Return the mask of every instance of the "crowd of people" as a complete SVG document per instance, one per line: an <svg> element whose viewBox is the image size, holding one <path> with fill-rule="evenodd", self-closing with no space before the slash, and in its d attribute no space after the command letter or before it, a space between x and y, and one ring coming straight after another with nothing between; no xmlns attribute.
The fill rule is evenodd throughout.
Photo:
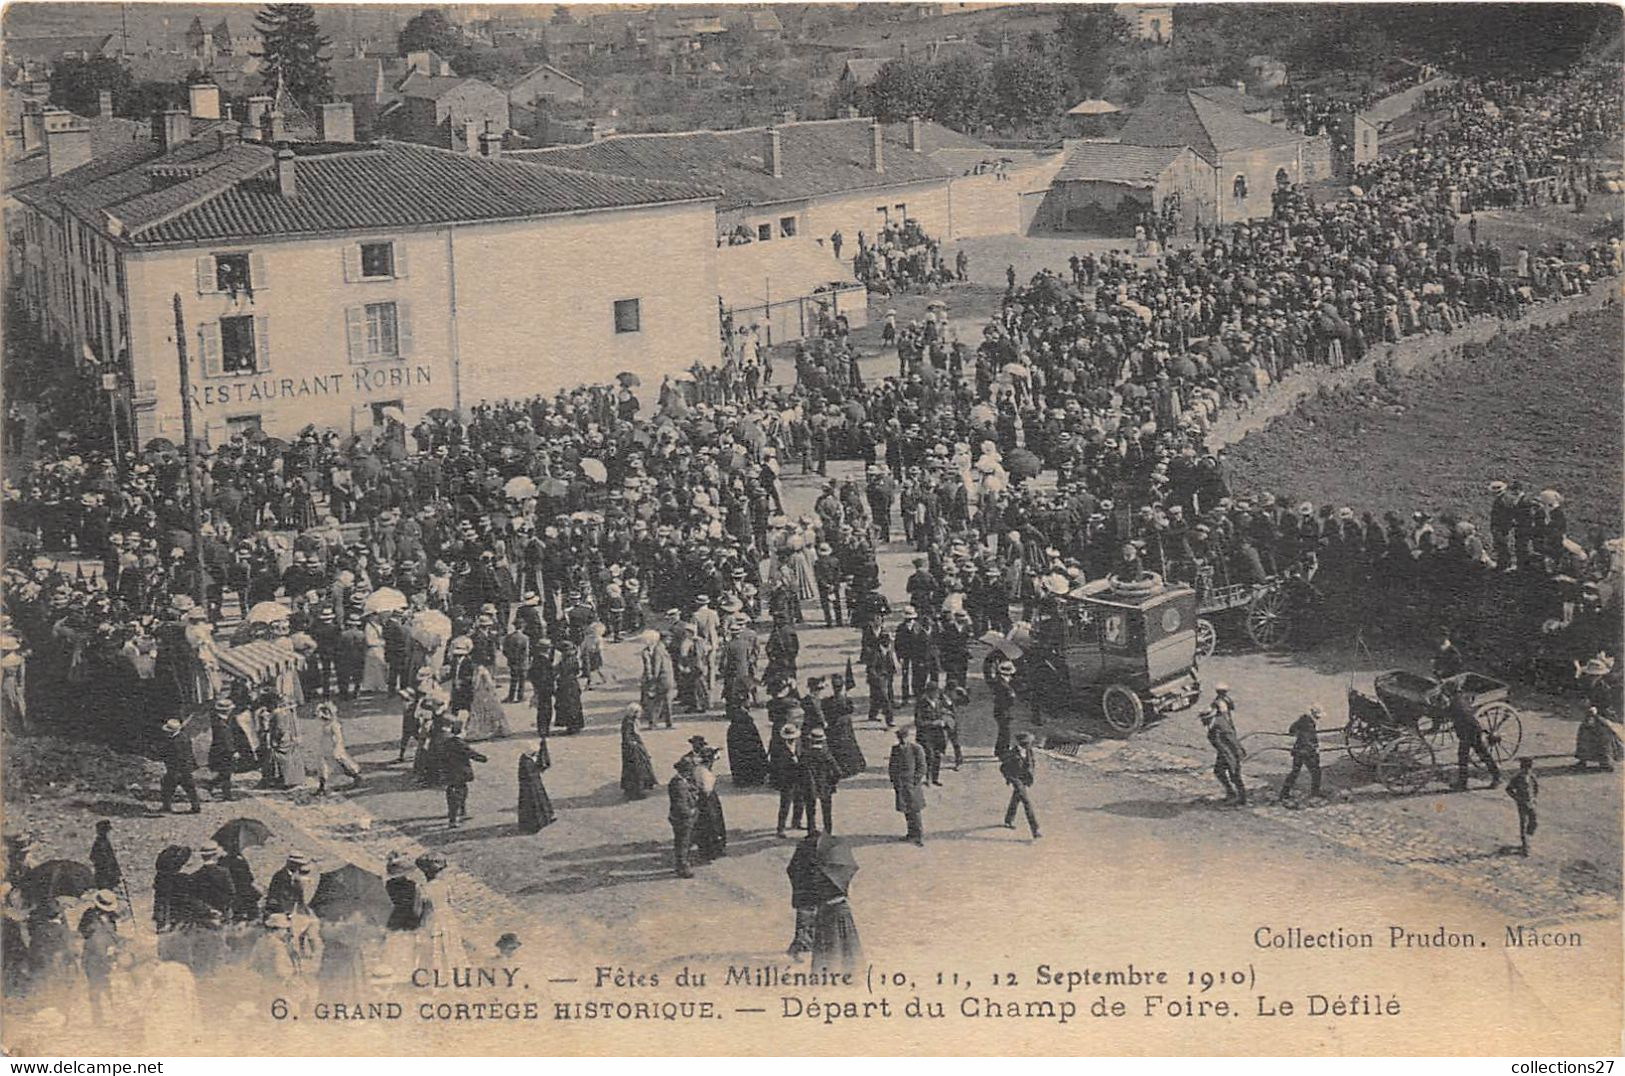
<svg viewBox="0 0 1625 1076"><path fill-rule="evenodd" d="M1403 517L1236 487L1206 436L1214 419L1306 365L1345 365L1411 335L1452 332L1472 317L1516 318L1527 305L1580 292L1621 271L1619 240L1519 257L1510 268L1463 223L1461 208L1493 203L1508 174L1547 175L1583 141L1618 132L1596 82L1577 76L1535 86L1465 80L1448 89L1454 117L1401 156L1364 167L1356 196L1324 204L1284 189L1271 218L1213 230L1159 260L1087 256L1010 288L976 346L958 339L944 312L884 332L900 373L865 383L845 327L797 346L795 383L774 383L754 336L737 334L723 373L700 368L686 388L667 383L648 412L628 382L492 403L355 438L309 428L288 441L239 433L203 456L195 528L182 454L158 442L121 461L74 451L71 436L5 492L8 540L0 691L8 732L92 731L164 762L163 811L182 793L197 810L194 741L206 735L210 790L227 800L244 772L271 789L359 773L345 748L338 704L364 695L403 700L399 762L446 797L448 826L461 824L482 740L511 733L503 705L530 701L538 747L521 757L517 790L522 828L536 833L556 816L543 784L550 738L585 726L584 694L605 683L604 646L636 640L640 703L621 720L622 791L639 799L658 786L640 731L723 705L726 747L695 738L667 784L677 874L724 853L727 834L714 765L725 749L733 783L779 792L779 828L828 837L839 783L869 768L853 732L855 675L803 679L797 630L809 615L858 629L870 719L891 725L913 703L887 765L909 841L922 842L925 791L962 760L956 719L976 638L1040 614L1043 603L1104 576L1257 582L1289 571L1354 610L1383 593L1450 592L1472 617L1470 580L1506 572L1529 582L1536 618L1562 628L1619 603L1619 541L1569 533L1560 492L1498 480L1483 529L1468 511ZM256 920L275 968L325 966L303 962L300 908L268 910L269 894L255 908L193 895L159 929L185 934ZM861 275L880 291L951 277L934 242L906 224L860 242ZM982 670L994 697L1002 771L1036 838L1030 745L1011 733L1017 669L992 652ZM785 511L784 467L824 474L832 457L862 460L862 479L825 481L811 513ZM900 537L918 553L903 609L882 594L875 551ZM420 869L414 931L437 919L420 911L434 865L390 863L392 900ZM857 933L833 922L828 944L851 960ZM802 877L805 900L834 900ZM751 712L766 707L765 742Z"/></svg>
<svg viewBox="0 0 1625 1076"><path fill-rule="evenodd" d="M872 241L861 231L858 235L859 246L852 260L854 276L873 293L885 295L930 290L968 279L968 256L961 250L951 266L943 258L939 241L925 234L917 221L910 219L884 225Z"/></svg>

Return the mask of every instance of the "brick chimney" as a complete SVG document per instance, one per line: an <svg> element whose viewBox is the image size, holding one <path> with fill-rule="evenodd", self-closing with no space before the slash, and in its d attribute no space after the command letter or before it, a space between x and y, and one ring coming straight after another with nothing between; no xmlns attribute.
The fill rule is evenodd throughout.
<svg viewBox="0 0 1625 1076"><path fill-rule="evenodd" d="M923 122L917 114L908 118L908 141L909 149L916 154L923 153Z"/></svg>
<svg viewBox="0 0 1625 1076"><path fill-rule="evenodd" d="M49 175L54 177L90 162L93 154L90 128L85 121L70 113L61 110L61 118L51 115L47 116L45 140Z"/></svg>
<svg viewBox="0 0 1625 1076"><path fill-rule="evenodd" d="M1247 87L1245 81L1239 80L1234 83L1236 91L1240 94L1246 95L1247 91Z"/></svg>
<svg viewBox="0 0 1625 1076"><path fill-rule="evenodd" d="M113 95L111 90L104 89L98 92L98 115L104 118L111 118L114 112Z"/></svg>
<svg viewBox="0 0 1625 1076"><path fill-rule="evenodd" d="M285 199L291 200L297 197L297 189L295 156L292 150L284 146L276 151L276 186L278 194Z"/></svg>
<svg viewBox="0 0 1625 1076"><path fill-rule="evenodd" d="M769 126L763 131L763 157L766 173L776 178L782 177L781 135L775 127Z"/></svg>
<svg viewBox="0 0 1625 1076"><path fill-rule="evenodd" d="M480 151L480 137L482 132L480 121L473 119L468 119L464 125L465 152L470 155L478 155Z"/></svg>
<svg viewBox="0 0 1625 1076"><path fill-rule="evenodd" d="M273 109L265 114L261 121L262 137L265 142L279 143L287 140L284 114L279 110Z"/></svg>
<svg viewBox="0 0 1625 1076"><path fill-rule="evenodd" d="M261 128L264 116L269 112L272 101L271 97L264 95L258 95L247 98L245 122L253 128L257 137Z"/></svg>
<svg viewBox="0 0 1625 1076"><path fill-rule="evenodd" d="M353 106L349 101L324 103L321 107L320 120L320 139L325 142L350 143L355 141L355 126Z"/></svg>
<svg viewBox="0 0 1625 1076"><path fill-rule="evenodd" d="M785 109L781 111L779 123L784 124L791 124L797 122L797 112L793 109Z"/></svg>
<svg viewBox="0 0 1625 1076"><path fill-rule="evenodd" d="M191 136L190 115L183 109L165 109L154 122L154 132L161 152L168 153L189 140Z"/></svg>
<svg viewBox="0 0 1625 1076"><path fill-rule="evenodd" d="M588 120L585 126L586 137L588 142L596 142L600 140L600 132L598 123L593 120Z"/></svg>
<svg viewBox="0 0 1625 1076"><path fill-rule="evenodd" d="M844 111L844 118L849 119L857 119L861 118L861 114L859 108L855 105L848 105Z"/></svg>
<svg viewBox="0 0 1625 1076"><path fill-rule="evenodd" d="M188 86L189 102L189 113L192 118L202 120L216 120L221 118L221 96L219 86L213 83L193 83Z"/></svg>
<svg viewBox="0 0 1625 1076"><path fill-rule="evenodd" d="M216 135L219 149L223 151L237 144L240 136L240 125L231 121L227 121L219 126L216 131Z"/></svg>
<svg viewBox="0 0 1625 1076"><path fill-rule="evenodd" d="M503 134L493 130L493 121L485 120L485 129L479 136L478 142L480 155L487 158L495 159L501 156L503 145Z"/></svg>
<svg viewBox="0 0 1625 1076"><path fill-rule="evenodd" d="M885 173L883 149L883 126L877 121L870 124L870 141L869 164L871 170L877 173Z"/></svg>

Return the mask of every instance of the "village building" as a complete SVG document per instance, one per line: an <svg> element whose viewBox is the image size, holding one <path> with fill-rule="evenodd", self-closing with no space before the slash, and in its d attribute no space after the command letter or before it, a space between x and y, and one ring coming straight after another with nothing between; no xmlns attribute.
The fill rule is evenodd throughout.
<svg viewBox="0 0 1625 1076"><path fill-rule="evenodd" d="M1161 213L1167 205L1187 212L1192 219L1205 207L1208 221L1214 219L1211 197L1201 201L1200 195L1211 192L1212 169L1189 146L1145 147L1102 142L1080 142L1069 149L1044 204L1039 226L1052 229L1087 232L1094 235L1128 237L1145 212ZM1198 199L1195 205L1183 205L1186 198Z"/></svg>
<svg viewBox="0 0 1625 1076"><path fill-rule="evenodd" d="M507 93L510 105L534 109L540 101L556 104L574 104L582 102L585 96L585 87L582 82L551 64L543 63L502 85Z"/></svg>
<svg viewBox="0 0 1625 1076"><path fill-rule="evenodd" d="M1304 182L1305 137L1296 131L1266 123L1212 101L1192 90L1184 93L1151 95L1130 115L1118 133L1118 140L1126 146L1173 148L1189 146L1206 167L1190 176L1191 187L1180 194L1185 228L1198 222L1222 224L1269 216L1273 210L1272 192L1279 186Z"/></svg>
<svg viewBox="0 0 1625 1076"><path fill-rule="evenodd" d="M1132 34L1139 39L1165 45L1174 43L1175 8L1171 5L1153 5L1119 4L1112 9L1128 26Z"/></svg>
<svg viewBox="0 0 1625 1076"><path fill-rule="evenodd" d="M16 85L47 79L56 65L64 59L87 60L109 55L113 34L86 34L82 35L56 35L29 37L6 37L5 42L4 61L8 83Z"/></svg>
<svg viewBox="0 0 1625 1076"><path fill-rule="evenodd" d="M198 138L188 112L164 112L151 139L123 146L80 167L12 191L17 208L7 216L14 279L32 313L61 344L114 375L116 406L128 436L180 438L181 396L174 301L178 297L196 432L217 444L235 431L258 428L283 437L309 424L354 430L380 423L385 409L399 408L411 422L427 410L556 390L594 379L593 370L632 370L649 386L716 356L715 193L693 181L657 182L502 160L499 143L478 156L404 143L269 143L247 124L218 123ZM346 104L323 109L323 127L342 128Z"/></svg>
<svg viewBox="0 0 1625 1076"><path fill-rule="evenodd" d="M399 87L400 101L383 113L381 126L391 137L433 146L473 153L479 150L479 135L490 130L500 135L510 130L509 99L502 90L482 80L448 75L432 76L413 71Z"/></svg>

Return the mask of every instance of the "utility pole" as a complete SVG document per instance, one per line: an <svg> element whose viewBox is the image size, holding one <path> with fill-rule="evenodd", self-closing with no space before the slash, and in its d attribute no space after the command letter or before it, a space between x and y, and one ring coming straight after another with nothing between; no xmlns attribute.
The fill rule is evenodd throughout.
<svg viewBox="0 0 1625 1076"><path fill-rule="evenodd" d="M175 326L175 339L178 357L179 389L181 403L185 458L192 538L192 556L194 571L193 597L199 606L206 607L207 598L200 535L202 523L196 444L194 439L192 405L185 325L180 294L175 292L173 299Z"/></svg>

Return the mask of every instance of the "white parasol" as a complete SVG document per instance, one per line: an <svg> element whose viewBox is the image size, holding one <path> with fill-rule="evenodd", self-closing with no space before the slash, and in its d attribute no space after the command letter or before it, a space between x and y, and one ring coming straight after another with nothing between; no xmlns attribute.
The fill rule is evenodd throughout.
<svg viewBox="0 0 1625 1076"><path fill-rule="evenodd" d="M291 617L291 611L287 606L275 601L262 601L253 606L246 617L246 622L252 624L269 624L287 620Z"/></svg>
<svg viewBox="0 0 1625 1076"><path fill-rule="evenodd" d="M401 591L393 588L383 587L368 595L363 604L363 612L368 613L383 613L399 611L407 607L407 599Z"/></svg>

